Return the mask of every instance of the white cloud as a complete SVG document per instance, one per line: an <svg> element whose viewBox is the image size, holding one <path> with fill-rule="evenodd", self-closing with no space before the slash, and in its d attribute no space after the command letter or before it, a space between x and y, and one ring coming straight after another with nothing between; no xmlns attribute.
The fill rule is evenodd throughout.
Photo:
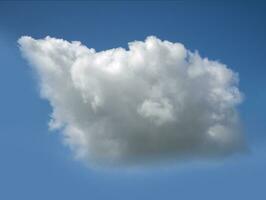
<svg viewBox="0 0 266 200"><path fill-rule="evenodd" d="M241 150L243 146L243 137L239 129L239 121L236 107L241 101L241 95L238 89L238 76L225 65L219 62L210 60L188 50L182 44L164 41L152 36L147 38L144 42L140 41L129 42L129 49L116 48L98 52L83 45L79 42L70 42L49 37L37 40L27 36L23 36L19 40L20 48L23 54L37 72L40 82L40 95L49 101L53 109L49 126L53 129L60 129L66 142L78 158L90 163L118 165L127 164L140 164L146 161L185 158L225 156Z"/></svg>

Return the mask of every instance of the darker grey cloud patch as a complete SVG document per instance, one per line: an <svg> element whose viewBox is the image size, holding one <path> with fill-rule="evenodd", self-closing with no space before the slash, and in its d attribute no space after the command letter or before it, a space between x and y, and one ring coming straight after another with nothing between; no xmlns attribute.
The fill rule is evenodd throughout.
<svg viewBox="0 0 266 200"><path fill-rule="evenodd" d="M243 146L243 137L239 128L239 121L236 106L241 103L241 94L238 88L238 76L225 65L217 61L212 61L188 50L181 44L161 40L153 36L147 37L145 41L135 41L129 43L129 50L117 48L99 52L84 46L79 42L70 42L49 37L37 40L27 36L22 36L18 42L23 55L30 63L38 74L41 87L40 95L49 101L53 109L49 126L53 129L60 129L64 137L65 142L73 151L76 157L90 163L114 165L130 164L134 165L143 163L143 160L154 161L167 159L213 157L228 155L241 150Z"/></svg>

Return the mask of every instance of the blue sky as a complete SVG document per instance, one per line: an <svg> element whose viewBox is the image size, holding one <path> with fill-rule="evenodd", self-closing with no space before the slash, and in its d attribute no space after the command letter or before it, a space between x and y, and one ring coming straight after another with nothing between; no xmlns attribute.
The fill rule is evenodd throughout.
<svg viewBox="0 0 266 200"><path fill-rule="evenodd" d="M265 58L266 46L266 12L266 4L261 2L237 3L218 3L205 1L204 3L188 2L145 2L63 2L59 3L51 2L42 2L38 3L28 2L0 2L0 65L1 69L0 78L0 89L1 93L0 114L0 199L139 199L265 199L266 165L265 104L266 100L265 85L266 62ZM245 95L244 102L238 107L243 125L243 129L250 151L243 155L237 155L216 162L192 163L167 169L153 169L134 173L122 172L118 170L110 172L88 169L80 162L73 161L70 150L63 145L59 134L54 134L48 131L49 115L52 111L48 102L40 99L34 75L26 62L21 57L16 40L23 35L29 35L35 38L42 38L48 35L69 40L78 40L87 46L94 47L97 51L121 46L126 47L129 41L142 40L151 35L174 42L181 42L190 50L198 50L202 56L221 61L240 74L240 89Z"/></svg>

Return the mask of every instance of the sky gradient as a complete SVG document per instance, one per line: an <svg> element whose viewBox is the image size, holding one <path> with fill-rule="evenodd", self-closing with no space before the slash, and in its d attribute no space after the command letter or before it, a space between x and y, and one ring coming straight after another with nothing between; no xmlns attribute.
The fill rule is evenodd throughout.
<svg viewBox="0 0 266 200"><path fill-rule="evenodd" d="M265 199L266 167L265 103L266 99L265 86L266 82L265 78L266 26L266 4L261 2L233 3L213 3L206 1L200 4L195 2L150 2L87 2L63 2L59 3L49 2L0 2L0 65L1 69L0 78L1 103L0 126L0 199L89 199L196 199ZM48 128L49 116L52 110L48 102L40 99L36 78L28 64L21 56L18 46L17 41L23 35L27 35L37 38L43 38L48 35L70 41L77 40L90 47L94 48L98 51L122 46L126 48L128 42L136 40L144 40L147 36L152 35L174 42L182 42L189 50L198 50L202 56L225 63L234 71L239 73L240 82L239 87L244 94L244 101L238 108L249 151L241 155L235 155L229 158L215 161L193 162L167 167L152 169L144 169L133 172L123 170L105 171L89 169L80 162L73 160L72 154L68 148L62 144L62 137L54 132L49 132Z"/></svg>

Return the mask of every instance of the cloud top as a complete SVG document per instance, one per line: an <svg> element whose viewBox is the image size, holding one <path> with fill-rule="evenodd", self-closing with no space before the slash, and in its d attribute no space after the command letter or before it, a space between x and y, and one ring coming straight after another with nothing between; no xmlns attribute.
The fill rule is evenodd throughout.
<svg viewBox="0 0 266 200"><path fill-rule="evenodd" d="M145 41L136 41L128 43L128 50L121 48L116 48L98 52L83 45L78 41L71 42L49 37L42 39L34 39L24 35L18 41L23 55L29 62L38 74L41 96L49 101L53 109L49 126L53 129L59 129L64 136L64 141L73 151L76 157L89 163L118 165L125 164L141 164L145 162L169 159L211 157L223 156L239 151L243 146L243 137L239 129L239 121L236 107L242 100L238 87L238 76L224 64L216 61L212 61L186 49L183 44L163 41L153 36L147 37Z"/></svg>

